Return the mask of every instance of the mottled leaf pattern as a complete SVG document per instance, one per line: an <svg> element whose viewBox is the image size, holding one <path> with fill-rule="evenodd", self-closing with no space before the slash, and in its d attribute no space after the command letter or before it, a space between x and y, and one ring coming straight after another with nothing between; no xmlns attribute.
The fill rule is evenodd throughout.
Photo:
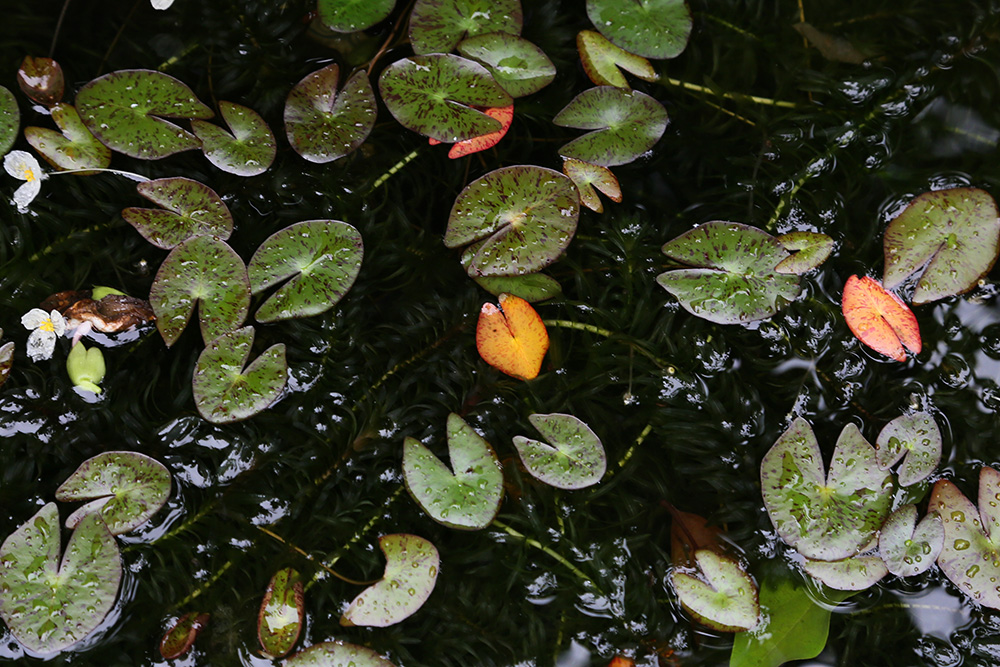
<svg viewBox="0 0 1000 667"><path fill-rule="evenodd" d="M618 180L608 168L572 158L563 158L563 172L572 179L580 193L581 203L597 213L603 212L603 204L595 191L595 187L612 201L619 202L623 199Z"/></svg>
<svg viewBox="0 0 1000 667"><path fill-rule="evenodd" d="M61 134L51 129L29 126L24 131L28 143L47 161L56 168L66 170L100 168L108 168L111 160L111 150L97 140L84 124L75 108L70 104L60 103L50 107L52 119L61 130Z"/></svg>
<svg viewBox="0 0 1000 667"><path fill-rule="evenodd" d="M619 67L647 81L654 81L659 77L647 59L628 52L613 44L597 32L585 30L579 33L576 41L582 64L587 75L595 85L602 86L607 85L623 88L631 88Z"/></svg>
<svg viewBox="0 0 1000 667"><path fill-rule="evenodd" d="M864 548L861 554L837 561L826 561L806 559L802 568L809 574L831 588L843 591L859 591L868 589L888 574L887 568L881 557L870 549Z"/></svg>
<svg viewBox="0 0 1000 667"><path fill-rule="evenodd" d="M933 510L917 524L917 508L913 505L903 505L891 514L881 529L879 539L879 553L889 572L899 576L913 576L923 573L934 564L943 548L945 533L941 516Z"/></svg>
<svg viewBox="0 0 1000 667"><path fill-rule="evenodd" d="M942 435L932 415L926 411L898 417L889 422L878 435L876 445L878 465L883 469L887 469L905 456L905 460L898 470L898 481L901 486L910 486L925 479L932 474L940 462L942 453Z"/></svg>
<svg viewBox="0 0 1000 667"><path fill-rule="evenodd" d="M496 296L506 293L519 297L531 303L542 301L558 296L562 293L561 285L553 278L540 272L518 276L499 276L495 277L477 276L473 278L477 284L488 292Z"/></svg>
<svg viewBox="0 0 1000 667"><path fill-rule="evenodd" d="M418 54L448 53L462 40L473 36L496 32L520 35L523 21L520 0L417 0L410 15L409 36L413 51Z"/></svg>
<svg viewBox="0 0 1000 667"><path fill-rule="evenodd" d="M339 66L334 63L306 76L294 86L288 96L284 111L284 120L287 137L294 150L307 160L316 163L330 162L351 153L365 141L374 126L377 114L374 93L366 73L361 69L350 77L338 94Z"/></svg>
<svg viewBox="0 0 1000 667"><path fill-rule="evenodd" d="M218 168L226 172L248 177L260 174L266 171L274 160L276 153L275 137L266 123L257 112L247 107L224 101L219 101L220 114L230 130L230 133L213 124L200 120L191 120L192 131L202 143L202 149L207 159Z"/></svg>
<svg viewBox="0 0 1000 667"><path fill-rule="evenodd" d="M691 13L684 0L587 0L586 4L588 16L598 31L615 44L625 50L640 56L657 59L674 58L686 48L692 27Z"/></svg>
<svg viewBox="0 0 1000 667"><path fill-rule="evenodd" d="M667 125L667 113L661 102L641 92L625 90L612 86L601 86L584 91L576 96L552 121L557 125L593 131L569 142L560 148L560 155L608 167L630 163L652 148L663 134Z"/></svg>
<svg viewBox="0 0 1000 667"><path fill-rule="evenodd" d="M291 651L297 641L301 631L304 619L304 608L303 585L297 571L292 568L285 568L275 573L268 586L258 614L258 637L263 653L272 658L281 658Z"/></svg>
<svg viewBox="0 0 1000 667"><path fill-rule="evenodd" d="M471 37L458 44L457 49L462 56L477 61L486 67L500 86L515 99L537 92L549 84L555 78L556 70L553 64L541 49L527 40L512 34L500 32L495 32Z"/></svg>
<svg viewBox="0 0 1000 667"><path fill-rule="evenodd" d="M0 154L6 154L11 148L16 140L20 124L20 114L18 105L15 97L6 87L0 86Z"/></svg>
<svg viewBox="0 0 1000 667"><path fill-rule="evenodd" d="M699 571L691 572L675 569L671 574L671 583L682 605L703 624L722 632L735 632L750 629L757 625L759 614L757 586L737 561L707 549L700 549L693 554Z"/></svg>
<svg viewBox="0 0 1000 667"><path fill-rule="evenodd" d="M776 238L785 249L794 253L777 264L775 270L780 273L790 273L800 275L816 268L823 264L830 255L835 245L834 240L825 234L800 231L782 235Z"/></svg>
<svg viewBox="0 0 1000 667"><path fill-rule="evenodd" d="M64 72L58 62L50 58L42 57L25 56L17 73L17 80L20 88L31 100L46 106L51 106L59 102L63 97L65 86Z"/></svg>
<svg viewBox="0 0 1000 667"><path fill-rule="evenodd" d="M121 216L138 231L146 240L160 248L171 249L190 238L202 235L213 235L223 240L228 239L233 229L233 218L228 208L217 193L204 184L183 177L172 177L143 182L137 185L137 192L163 209L125 208Z"/></svg>
<svg viewBox="0 0 1000 667"><path fill-rule="evenodd" d="M283 663L283 667L395 667L392 663L370 649L360 646L349 644L339 641L329 641L316 644L290 657Z"/></svg>
<svg viewBox="0 0 1000 667"><path fill-rule="evenodd" d="M436 583L440 562L438 551L432 543L419 536L407 534L390 534L379 537L379 545L387 561L383 577L358 595L343 614L340 621L342 626L364 626L385 627L400 622L418 611L430 595Z"/></svg>
<svg viewBox="0 0 1000 667"><path fill-rule="evenodd" d="M159 648L162 657L169 660L179 657L184 654L190 649L200 632L205 626L210 618L208 613L189 612L181 617L170 627L161 640Z"/></svg>
<svg viewBox="0 0 1000 667"><path fill-rule="evenodd" d="M317 12L322 23L335 32L350 33L364 30L385 19L395 6L395 0L317 0Z"/></svg>
<svg viewBox="0 0 1000 667"><path fill-rule="evenodd" d="M516 435L513 441L523 464L530 474L545 483L557 488L574 490L588 487L598 483L606 471L607 460L603 445L595 433L582 421L570 414L529 414L529 420L535 428L550 444Z"/></svg>

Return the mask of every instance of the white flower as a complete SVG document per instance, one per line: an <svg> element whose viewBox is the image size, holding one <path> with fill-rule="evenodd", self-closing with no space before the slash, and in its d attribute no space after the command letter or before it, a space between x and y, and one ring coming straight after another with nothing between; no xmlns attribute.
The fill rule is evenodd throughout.
<svg viewBox="0 0 1000 667"><path fill-rule="evenodd" d="M173 4L174 0L151 0L152 8L159 10L165 10L169 8Z"/></svg>
<svg viewBox="0 0 1000 667"><path fill-rule="evenodd" d="M4 167L8 174L25 182L14 192L13 201L21 213L27 212L29 203L39 194L41 187L41 180L45 178L45 174L37 161L32 155L24 151L13 150L4 157Z"/></svg>
<svg viewBox="0 0 1000 667"><path fill-rule="evenodd" d="M50 314L39 308L34 308L21 318L22 325L26 328L32 330L27 342L27 351L29 356L33 361L37 361L51 358L57 338L64 334L66 326L64 318L57 310L52 310Z"/></svg>

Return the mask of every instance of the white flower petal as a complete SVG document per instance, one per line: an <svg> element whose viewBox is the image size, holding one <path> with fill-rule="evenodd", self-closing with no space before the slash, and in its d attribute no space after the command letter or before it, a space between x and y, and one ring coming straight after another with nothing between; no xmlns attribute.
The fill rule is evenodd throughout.
<svg viewBox="0 0 1000 667"><path fill-rule="evenodd" d="M52 357L56 341L56 336L53 332L40 329L36 329L29 337L26 346L29 357L34 361L49 359Z"/></svg>
<svg viewBox="0 0 1000 667"><path fill-rule="evenodd" d="M37 179L36 180L28 181L21 185L13 194L13 202L17 207L19 212L24 213L28 211L28 206L39 193L41 189L41 181Z"/></svg>
<svg viewBox="0 0 1000 667"><path fill-rule="evenodd" d="M31 154L24 151L15 150L8 153L4 158L4 168L8 174L21 180L28 180L25 176L26 172L30 172L34 175L36 179L40 178L41 170L38 162Z"/></svg>
<svg viewBox="0 0 1000 667"><path fill-rule="evenodd" d="M174 0L151 0L152 8L159 10L164 10L168 8L173 4Z"/></svg>
<svg viewBox="0 0 1000 667"><path fill-rule="evenodd" d="M50 314L39 308L34 308L21 317L21 322L24 327L28 329L38 329L44 321L50 319Z"/></svg>
<svg viewBox="0 0 1000 667"><path fill-rule="evenodd" d="M66 331L66 321L58 310L52 310L49 316L53 325L54 333L57 337L62 336Z"/></svg>

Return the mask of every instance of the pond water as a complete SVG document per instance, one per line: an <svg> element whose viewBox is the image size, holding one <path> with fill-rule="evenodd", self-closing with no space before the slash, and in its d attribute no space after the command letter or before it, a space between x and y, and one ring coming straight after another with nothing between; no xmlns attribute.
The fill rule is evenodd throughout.
<svg viewBox="0 0 1000 667"><path fill-rule="evenodd" d="M112 167L153 177L184 176L207 184L222 196L236 222L230 244L246 260L268 235L294 222L322 219L349 221L364 237L365 258L354 286L335 308L319 316L258 325L254 355L276 342L286 345L290 381L277 404L244 422L217 426L197 415L190 377L203 344L192 325L169 350L155 330L136 342L105 349L107 373L99 400L76 392L63 369L70 341L60 341L52 361L29 361L20 317L55 292L105 284L145 298L166 252L147 243L119 214L124 207L145 205L131 181L110 174L48 178L26 215L0 203L0 326L17 347L13 371L0 391L0 535L7 536L54 497L55 490L85 459L108 450L141 451L166 465L174 477L170 499L148 524L120 538L125 573L115 607L93 635L49 662L82 665L160 665L159 640L175 618L190 611L207 612L211 621L178 665L265 665L256 637L258 608L271 575L290 565L305 579L306 623L298 647L336 639L368 646L400 666L493 665L607 665L617 653L648 667L728 664L733 636L697 625L681 608L671 587L671 506L719 525L753 577L793 581L823 598L777 535L764 507L759 473L762 457L797 415L811 422L826 457L842 427L854 423L871 443L890 419L915 409L933 413L945 439L943 463L913 498L923 513L932 481L947 477L974 500L981 466L1000 464L1000 312L995 270L969 293L915 308L924 350L901 364L869 350L850 333L839 307L844 282L851 274L881 276L884 227L917 193L967 185L1000 195L1000 4L912 0L892 9L866 3L691 2L694 30L686 50L676 59L655 61L660 81L632 83L664 104L671 120L662 139L636 162L615 168L624 197L599 214L584 210L569 250L546 271L561 284L562 295L535 306L549 326L550 348L538 378L524 383L483 363L475 345L476 317L489 295L471 280L442 240L453 201L467 183L499 167L526 163L561 169L558 148L580 133L550 121L589 82L579 63L575 35L592 26L579 1L526 0L523 36L546 52L559 73L548 88L517 101L512 129L493 150L456 160L396 122L383 106L369 140L351 155L322 166L306 162L288 146L281 115L291 85L332 61L347 71L371 58L407 12L401 1L389 20L350 38L326 34L310 21L316 2L179 1L163 12L143 0L73 0L52 53L66 71L67 99L92 78L117 69L159 69L187 83L209 107L227 99L257 110L279 137L277 159L265 174L247 178L221 172L195 150L152 162L115 155ZM831 259L802 278L800 297L774 316L745 325L721 325L691 316L655 280L668 264L660 246L697 225L716 219L745 223L778 234L796 230L824 232L837 242ZM807 665L993 665L1000 661L1000 616L971 602L936 567L913 578L889 578L835 606L825 649ZM444 453L446 416L458 412L493 445L504 468L505 497L496 523L480 531L455 531L429 520L402 486L402 440L412 436ZM429 601L412 618L385 628L340 627L339 616L363 587L335 579L320 562L353 580L376 581L384 571L378 536L411 532L432 541L442 556L440 574ZM532 413L569 413L589 424L607 450L608 471L599 485L562 492L533 479L521 465L511 438L534 433L527 419ZM62 2L40 0L7 7L0 32L2 84L18 93L23 126L52 123L17 91L14 75L24 55L47 55ZM845 36L868 56L863 65L828 60L791 27L803 19L826 34ZM6 628L0 625L0 663L31 660ZM402 42L378 57L371 76L412 51ZM0 182L0 199L7 200L18 182Z"/></svg>

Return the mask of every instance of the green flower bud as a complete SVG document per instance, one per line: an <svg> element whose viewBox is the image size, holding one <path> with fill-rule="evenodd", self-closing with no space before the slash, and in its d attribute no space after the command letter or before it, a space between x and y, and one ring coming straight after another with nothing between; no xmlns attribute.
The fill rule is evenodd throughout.
<svg viewBox="0 0 1000 667"><path fill-rule="evenodd" d="M102 351L96 347L87 349L81 342L72 347L67 357L66 366L67 372L74 385L97 394L102 391L98 385L105 376L106 368Z"/></svg>

